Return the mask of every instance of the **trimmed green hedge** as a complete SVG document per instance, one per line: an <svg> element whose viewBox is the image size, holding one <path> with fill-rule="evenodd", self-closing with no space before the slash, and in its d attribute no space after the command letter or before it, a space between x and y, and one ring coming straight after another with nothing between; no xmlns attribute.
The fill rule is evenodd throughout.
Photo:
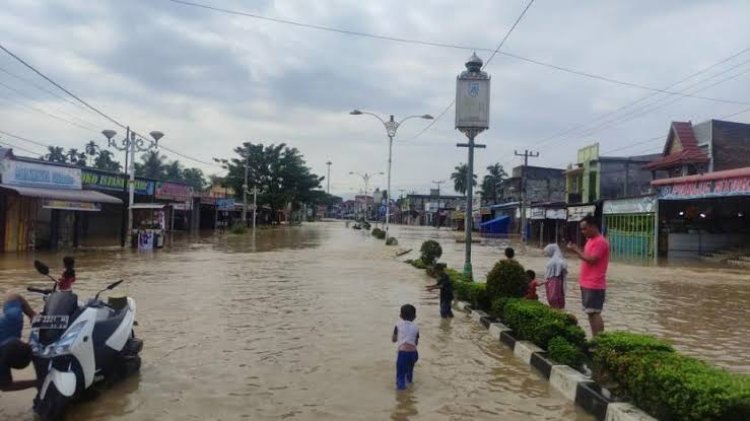
<svg viewBox="0 0 750 421"><path fill-rule="evenodd" d="M386 235L385 231L379 228L374 228L373 230L372 228L371 235L374 237L378 239L384 240L386 236Z"/></svg>
<svg viewBox="0 0 750 421"><path fill-rule="evenodd" d="M433 240L425 240L420 249L421 254L420 259L424 262L429 266L435 264L437 260L442 256L442 248L439 243Z"/></svg>
<svg viewBox="0 0 750 421"><path fill-rule="evenodd" d="M500 317L503 321L516 335L517 339L528 340L547 351L550 358L557 362L570 365L577 368L581 367L585 359L586 340L585 333L578 325L577 320L574 316L559 310L553 309L537 301L515 298L505 299L505 302L496 300L492 309L501 311Z"/></svg>
<svg viewBox="0 0 750 421"><path fill-rule="evenodd" d="M500 260L487 275L487 284L489 292L493 299L504 297L523 297L529 284L528 277L522 265L513 260Z"/></svg>
<svg viewBox="0 0 750 421"><path fill-rule="evenodd" d="M697 359L679 354L667 343L650 336L621 332L606 332L597 336L590 344L596 377L606 377L616 385L615 391L658 419L671 420L750 420L750 377L732 373L713 367Z"/></svg>
<svg viewBox="0 0 750 421"><path fill-rule="evenodd" d="M391 246L398 245L398 242L396 238L394 237L389 237L386 241L386 245Z"/></svg>
<svg viewBox="0 0 750 421"><path fill-rule="evenodd" d="M404 262L408 264L409 264L418 269L423 269L421 270L427 269L428 266L420 259L409 259Z"/></svg>

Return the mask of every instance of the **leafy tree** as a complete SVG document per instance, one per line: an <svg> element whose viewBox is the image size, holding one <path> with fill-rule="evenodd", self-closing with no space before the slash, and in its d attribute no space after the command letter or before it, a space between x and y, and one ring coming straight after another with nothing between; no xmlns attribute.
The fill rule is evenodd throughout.
<svg viewBox="0 0 750 421"><path fill-rule="evenodd" d="M197 191L203 191L208 184L202 170L195 168L187 168L182 171L182 181L193 187Z"/></svg>
<svg viewBox="0 0 750 421"><path fill-rule="evenodd" d="M67 157L64 148L60 147L52 146L48 146L48 153L42 158L50 162L67 163Z"/></svg>
<svg viewBox="0 0 750 421"><path fill-rule="evenodd" d="M238 197L242 197L245 168L246 163L248 167L248 188L257 187L259 195L258 200L262 203L266 203L274 210L282 209L291 203L294 210L299 208L300 203L312 203L316 198L315 190L320 188L320 184L323 178L312 173L301 154L296 148L292 148L283 143L266 145L246 142L234 150L238 157L228 160L226 164L228 171L226 179L226 184L234 189Z"/></svg>
<svg viewBox="0 0 750 421"><path fill-rule="evenodd" d="M97 169L102 170L114 172L120 172L122 168L121 164L113 159L113 154L108 150L99 150L94 160L93 167Z"/></svg>
<svg viewBox="0 0 750 421"><path fill-rule="evenodd" d="M467 176L468 172L468 165L462 163L454 168L455 171L451 174L451 178L454 184L454 190L462 194L466 194L468 187L466 181ZM473 186L477 186L477 175L473 173Z"/></svg>
<svg viewBox="0 0 750 421"><path fill-rule="evenodd" d="M183 168L181 164L178 160L174 160L168 164L164 168L164 176L165 180L178 181L183 181Z"/></svg>
<svg viewBox="0 0 750 421"><path fill-rule="evenodd" d="M486 200L496 204L499 198L500 184L506 179L508 175L501 164L496 163L487 167L486 168L488 173L484 176L481 187L482 191L482 197Z"/></svg>
<svg viewBox="0 0 750 421"><path fill-rule="evenodd" d="M159 180L163 180L165 175L165 163L166 157L158 152L152 150L143 155L141 159L142 163L135 163L136 171L136 176L139 176Z"/></svg>
<svg viewBox="0 0 750 421"><path fill-rule="evenodd" d="M68 160L68 162L72 164L77 166L84 167L87 165L87 154L80 152L75 148L71 148L66 152L66 156Z"/></svg>

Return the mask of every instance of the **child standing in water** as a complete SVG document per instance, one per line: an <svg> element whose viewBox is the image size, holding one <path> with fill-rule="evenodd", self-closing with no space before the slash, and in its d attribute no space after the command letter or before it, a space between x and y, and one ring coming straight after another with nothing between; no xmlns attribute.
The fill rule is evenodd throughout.
<svg viewBox="0 0 750 421"><path fill-rule="evenodd" d="M416 310L413 305L407 304L401 307L400 314L400 319L394 328L392 338L392 342L397 343L398 349L398 353L396 365L396 385L398 390L405 390L407 383L413 383L413 372L414 366L418 359L417 347L419 338L419 329L414 322L416 318Z"/></svg>
<svg viewBox="0 0 750 421"><path fill-rule="evenodd" d="M67 291L72 289L72 285L75 281L75 261L73 257L67 256L63 258L64 269L61 277L58 281L58 290L63 291Z"/></svg>

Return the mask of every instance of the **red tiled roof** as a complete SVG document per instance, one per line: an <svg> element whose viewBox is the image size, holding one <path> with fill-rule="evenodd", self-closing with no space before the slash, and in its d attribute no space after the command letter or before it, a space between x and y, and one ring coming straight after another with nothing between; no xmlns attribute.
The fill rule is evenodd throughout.
<svg viewBox="0 0 750 421"><path fill-rule="evenodd" d="M707 163L710 159L704 150L699 147L690 122L672 122L672 124L664 150L663 157L646 164L643 168L653 170L671 168L680 165L688 164ZM670 151L676 136L682 146L682 150L678 152L670 154Z"/></svg>
<svg viewBox="0 0 750 421"><path fill-rule="evenodd" d="M666 178L652 181L651 185L655 186L679 184L693 182L727 179L745 177L750 176L750 167L743 168L740 168L728 170L712 172L710 173L670 178Z"/></svg>

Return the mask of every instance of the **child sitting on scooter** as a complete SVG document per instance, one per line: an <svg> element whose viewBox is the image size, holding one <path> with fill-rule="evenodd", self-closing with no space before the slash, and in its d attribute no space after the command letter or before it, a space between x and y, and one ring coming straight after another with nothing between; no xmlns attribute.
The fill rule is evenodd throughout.
<svg viewBox="0 0 750 421"><path fill-rule="evenodd" d="M63 262L65 269L61 277L58 281L58 290L63 291L68 291L72 289L72 284L76 281L75 274L75 262L74 258L70 256L63 257Z"/></svg>

